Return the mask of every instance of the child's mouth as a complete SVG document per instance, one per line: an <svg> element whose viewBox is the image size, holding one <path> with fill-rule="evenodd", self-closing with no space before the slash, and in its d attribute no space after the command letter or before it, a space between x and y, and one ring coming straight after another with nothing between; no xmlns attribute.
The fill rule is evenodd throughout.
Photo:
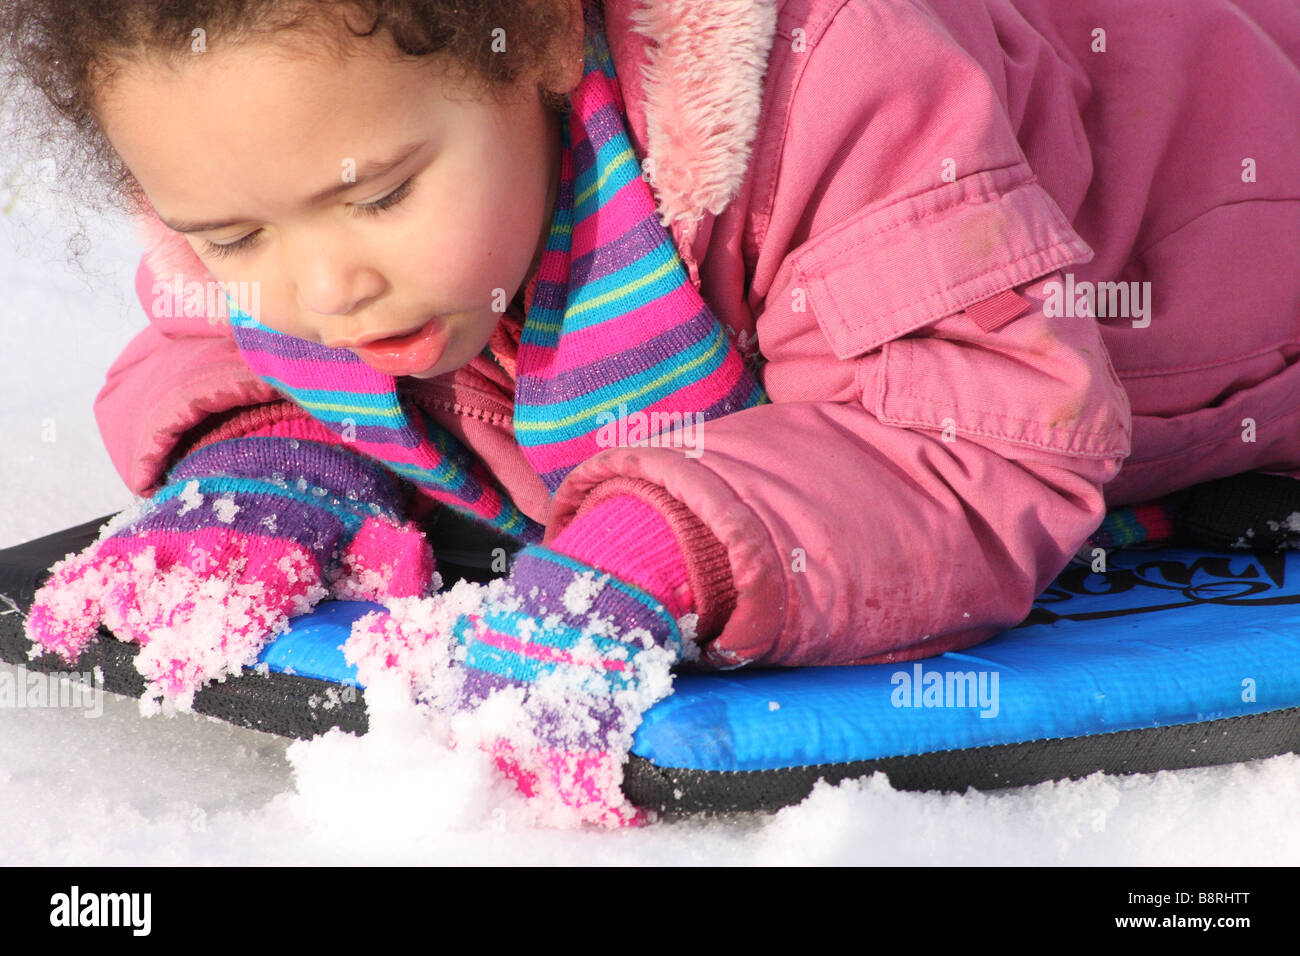
<svg viewBox="0 0 1300 956"><path fill-rule="evenodd" d="M444 323L435 315L422 328L410 334L392 337L353 347L350 349L367 364L379 371L396 377L410 375L428 370L438 362L446 350L450 340Z"/></svg>

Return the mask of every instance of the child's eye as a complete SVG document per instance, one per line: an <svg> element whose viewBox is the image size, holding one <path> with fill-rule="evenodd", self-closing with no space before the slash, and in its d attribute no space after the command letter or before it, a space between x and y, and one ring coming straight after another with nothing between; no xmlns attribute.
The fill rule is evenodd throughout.
<svg viewBox="0 0 1300 956"><path fill-rule="evenodd" d="M395 206L407 198L412 192L415 177L411 177L387 195L371 203L354 205L350 207L363 215L376 215ZM262 230L259 229L234 242L222 244L214 243L209 240L204 240L204 253L215 258L223 258L248 249L255 243Z"/></svg>
<svg viewBox="0 0 1300 956"><path fill-rule="evenodd" d="M216 258L227 257L251 247L256 241L262 230L258 229L244 237L231 243L220 244L204 239L204 254Z"/></svg>
<svg viewBox="0 0 1300 956"><path fill-rule="evenodd" d="M358 204L351 207L359 213L365 215L373 215L394 207L408 197L411 193L415 177L411 177L383 198L367 204Z"/></svg>

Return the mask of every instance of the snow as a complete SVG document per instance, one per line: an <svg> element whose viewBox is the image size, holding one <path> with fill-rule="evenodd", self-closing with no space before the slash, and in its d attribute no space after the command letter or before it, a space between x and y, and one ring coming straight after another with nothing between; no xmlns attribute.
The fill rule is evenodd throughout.
<svg viewBox="0 0 1300 956"><path fill-rule="evenodd" d="M508 771L535 799L522 811L527 819L540 825L575 828L587 822L616 827L643 817L622 795L618 768L626 757L642 712L671 692L672 651L659 646L642 627L621 635L623 642L646 648L632 658L625 646L599 650L592 636L620 638L619 628L591 609L590 599L574 605L590 612L580 641L552 658L559 665L531 682L526 695L520 687L501 691L471 708L464 707L463 667L458 666L466 654L452 634L460 617L486 618L519 608L523 599L507 581L499 579L483 585L461 580L447 591L426 598L391 601L390 614L370 614L355 623L343 651L370 693L377 687L392 688L393 698L425 711L426 719L443 727L439 739L463 748L472 746L501 755L513 768ZM597 714L619 715L607 734L608 756L578 756L601 726ZM635 676L622 689L615 688L600 665L605 660L623 660ZM558 614L555 621L525 622L528 635L558 625ZM592 572L583 573L582 589L589 591Z"/></svg>
<svg viewBox="0 0 1300 956"><path fill-rule="evenodd" d="M601 575L598 579L595 572L588 571L577 575L566 589L561 601L569 613L575 615L585 614L606 583L609 579L609 575Z"/></svg>
<svg viewBox="0 0 1300 956"><path fill-rule="evenodd" d="M182 508L177 512L177 516L183 516L189 512L198 508L204 503L204 496L198 491L200 483L197 479L192 479L184 485L178 497L183 503Z"/></svg>
<svg viewBox="0 0 1300 956"><path fill-rule="evenodd" d="M233 495L228 495L217 499L213 504L213 509L219 521L228 524L232 524L240 508L235 502Z"/></svg>
<svg viewBox="0 0 1300 956"><path fill-rule="evenodd" d="M1295 757L1278 757L1242 765L1126 777L1101 776L996 793L938 794L893 791L880 776L835 787L820 785L803 805L770 815L737 814L718 819L677 821L617 832L547 829L529 823L526 802L492 772L487 756L471 748L447 750L432 727L401 706L377 709L374 731L361 738L336 731L310 742L290 742L194 715L142 719L133 701L107 694L101 718L91 720L74 710L17 708L0 711L0 811L7 823L0 864L82 865L179 864L532 864L695 865L945 864L1086 865L1294 864L1300 857L1300 832L1282 824L1300 801L1300 768Z"/></svg>
<svg viewBox="0 0 1300 956"><path fill-rule="evenodd" d="M292 742L189 713L141 717L136 700L100 693L97 717L89 707L0 707L0 818L5 820L0 865L255 864L818 864L1225 864L1300 864L1300 829L1289 823L1300 800L1300 757L1289 755L1232 766L1062 782L990 793L943 794L895 792L881 776L831 787L822 783L802 805L774 813L667 822L621 831L555 829L540 824L529 805L475 747L445 747L441 727L408 706L411 682L433 672L420 657L445 651L413 645L405 659L405 680L379 679L367 695L373 730L362 738L335 731L315 740ZM110 363L145 323L131 288L139 250L126 224L90 220L86 274L63 261L69 216L33 189L23 191L0 219L0 325L9 337L0 359L5 466L0 471L0 548L140 504L123 485L99 438L91 407ZM24 682L24 670L0 663L0 673ZM9 168L0 155L0 184ZM12 197L0 190L0 210Z"/></svg>

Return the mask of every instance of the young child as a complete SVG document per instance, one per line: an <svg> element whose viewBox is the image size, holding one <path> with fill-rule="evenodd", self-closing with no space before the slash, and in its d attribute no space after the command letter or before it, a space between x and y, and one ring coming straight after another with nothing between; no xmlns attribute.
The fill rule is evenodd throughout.
<svg viewBox="0 0 1300 956"><path fill-rule="evenodd" d="M150 239L136 282L151 323L115 362L95 408L110 454L131 489L158 504L54 575L28 624L34 640L74 655L100 621L142 644L197 618L205 579L238 583L248 653L326 594L383 600L429 595L438 585L418 524L449 508L522 545L510 568L516 612L457 628L470 703L569 666L591 609L613 624L589 665L623 690L684 655L709 668L907 661L973 645L1024 619L1034 599L1082 546L1117 540L1106 509L1135 504L1157 534L1170 493L1242 471L1300 476L1300 11L1288 0L1059 4L1046 0L535 0L531 2L209 2L196 5L28 0L4 5L13 58L117 171ZM179 637L149 658L158 685L181 689L211 670L187 660ZM240 303L228 316L178 306L187 286L221 281ZM593 754L635 724L634 708L609 708L580 749Z"/></svg>

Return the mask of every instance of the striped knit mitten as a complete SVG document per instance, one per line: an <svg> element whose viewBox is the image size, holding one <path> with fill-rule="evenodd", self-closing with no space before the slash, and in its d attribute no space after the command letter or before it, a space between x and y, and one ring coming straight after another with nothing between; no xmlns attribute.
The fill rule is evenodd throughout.
<svg viewBox="0 0 1300 956"><path fill-rule="evenodd" d="M621 793L622 767L643 712L671 692L671 667L681 659L697 655L694 640L703 621L712 629L735 601L725 549L698 520L663 491L644 482L615 479L598 486L569 525L546 546L530 545L519 552L507 577L493 582L478 594L449 592L447 606L432 605L413 615L379 615L354 627L351 657L406 671L418 694L436 710L450 716L457 744L472 743L492 754L501 770L528 796L550 809L558 823L589 822L613 827L644 822L644 817ZM421 670L430 668L450 676L423 680Z"/></svg>
<svg viewBox="0 0 1300 956"><path fill-rule="evenodd" d="M165 695L187 710L200 684L251 665L266 642L325 597L376 601L434 593L440 585L431 548L418 528L399 517L401 489L383 468L338 444L316 422L279 421L243 435L200 443L170 469L164 487L107 523L92 546L57 563L36 597L25 627L35 655L44 649L73 662L103 624L118 637L142 645L135 664L147 678L146 702Z"/></svg>
<svg viewBox="0 0 1300 956"><path fill-rule="evenodd" d="M476 615L461 617L453 629L453 659L460 664L462 678L453 708L474 715L473 732L525 795L570 808L580 819L612 826L640 822L640 815L621 795L622 764L644 711L671 692L671 668L682 656L683 638L673 614L650 593L551 549L534 544L516 555L505 598Z"/></svg>

